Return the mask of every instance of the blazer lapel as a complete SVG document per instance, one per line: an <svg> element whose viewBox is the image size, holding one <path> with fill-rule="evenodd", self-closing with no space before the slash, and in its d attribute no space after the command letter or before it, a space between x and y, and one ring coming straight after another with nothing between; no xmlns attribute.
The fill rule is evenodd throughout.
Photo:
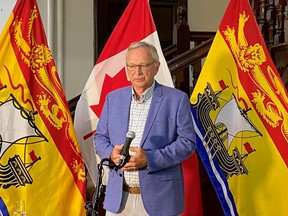
<svg viewBox="0 0 288 216"><path fill-rule="evenodd" d="M146 124L144 130L141 143L141 146L143 146L151 128L159 110L161 103L163 99L162 97L163 95L163 90L161 85L156 82L153 94L153 96L151 104L147 118Z"/></svg>
<svg viewBox="0 0 288 216"><path fill-rule="evenodd" d="M125 138L128 130L130 113L130 107L131 103L132 93L131 86L129 89L128 87L124 93L120 95L121 99L121 103L119 103L117 107L118 107L120 115L117 117L120 118L120 123L122 127L118 128L119 132L119 134L124 134Z"/></svg>

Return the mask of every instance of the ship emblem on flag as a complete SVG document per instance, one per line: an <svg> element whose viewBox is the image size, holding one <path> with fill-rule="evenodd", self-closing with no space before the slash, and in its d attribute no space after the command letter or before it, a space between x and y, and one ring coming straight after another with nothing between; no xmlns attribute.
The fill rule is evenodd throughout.
<svg viewBox="0 0 288 216"><path fill-rule="evenodd" d="M255 151L255 149L251 150L252 148L248 141L242 144L246 151L245 153L240 152L238 147L234 146L231 150L231 144L236 141L233 139L246 140L251 137L262 136L261 132L255 126L248 116L248 110L239 107L234 95L231 95L231 99L221 106L219 100L221 100L221 94L225 89L218 92L214 91L209 83L208 84L203 93L198 96L198 101L193 107L196 115L204 131L204 135L201 141L204 143L204 147L208 155L210 155L210 160L217 159L219 166L226 178L232 177L234 175L248 174L248 170L245 165L245 160L249 154ZM210 116L210 111L219 110L214 122L213 121Z"/></svg>
<svg viewBox="0 0 288 216"><path fill-rule="evenodd" d="M17 127L17 132L13 133L0 129L0 162L2 156L7 152L12 145L17 145L23 148L23 152L25 153L28 145L33 145L38 144L42 142L47 142L47 140L37 127L34 120L36 113L30 112L24 109L12 94L8 98L5 102L0 101L0 114L1 124L6 125L10 125L15 124L14 128ZM27 162L22 160L25 154L20 156L16 155L9 159L7 165L0 164L0 187L6 189L12 186L18 187L21 186L25 186L25 184L32 184L33 180L29 173L29 171L36 162L42 158L36 156L33 150L29 153L31 162ZM14 117L12 122L12 118L6 118L7 112ZM1 94L1 88L0 91Z"/></svg>

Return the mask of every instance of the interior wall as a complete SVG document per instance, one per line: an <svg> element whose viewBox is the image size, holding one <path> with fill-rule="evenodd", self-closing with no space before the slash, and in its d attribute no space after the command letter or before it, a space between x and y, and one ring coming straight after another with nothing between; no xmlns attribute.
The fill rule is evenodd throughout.
<svg viewBox="0 0 288 216"><path fill-rule="evenodd" d="M64 85L66 93L68 99L76 96L81 93L88 78L94 66L93 49L94 38L93 37L93 0L65 0L64 15L64 25L65 23L64 32L64 55L66 58L64 62Z"/></svg>
<svg viewBox="0 0 288 216"><path fill-rule="evenodd" d="M0 3L0 33L1 33L3 28L5 27L6 23L6 21L10 15L13 8L15 4L16 0L1 0Z"/></svg>
<svg viewBox="0 0 288 216"><path fill-rule="evenodd" d="M187 21L189 25L190 29L190 31L217 31L218 27L219 26L221 21L229 2L229 0L217 0L213 1L209 0L203 0L199 1L195 0L189 0L187 8L188 8L188 16Z"/></svg>

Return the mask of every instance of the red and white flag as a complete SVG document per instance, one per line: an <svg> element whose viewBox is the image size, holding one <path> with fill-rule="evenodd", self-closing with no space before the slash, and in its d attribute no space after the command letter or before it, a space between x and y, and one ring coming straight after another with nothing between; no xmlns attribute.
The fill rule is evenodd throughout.
<svg viewBox="0 0 288 216"><path fill-rule="evenodd" d="M162 84L173 87L173 81L166 62L162 52L158 36L150 8L148 0L131 0L107 42L101 54L98 59L94 68L86 84L76 107L74 123L77 136L86 166L95 186L97 183L97 163L96 156L93 144L93 137L102 109L107 93L118 88L130 85L125 69L125 56L127 48L132 42L139 41L145 41L152 44L157 48L161 64L159 71L156 77L157 81Z"/></svg>

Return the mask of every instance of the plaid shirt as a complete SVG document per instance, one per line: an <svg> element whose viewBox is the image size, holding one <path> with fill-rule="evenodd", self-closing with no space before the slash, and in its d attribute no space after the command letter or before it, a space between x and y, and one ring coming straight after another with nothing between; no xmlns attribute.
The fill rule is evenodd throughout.
<svg viewBox="0 0 288 216"><path fill-rule="evenodd" d="M153 84L145 93L144 93L139 101L136 98L135 92L134 92L132 87L132 97L130 109L129 127L129 131L134 131L135 133L135 137L132 142L131 146L139 147L141 142L143 133L152 99L154 87L155 85L155 80ZM139 175L138 171L128 171L124 172L124 179L126 184L132 187L139 187ZM131 156L134 153L130 152Z"/></svg>

